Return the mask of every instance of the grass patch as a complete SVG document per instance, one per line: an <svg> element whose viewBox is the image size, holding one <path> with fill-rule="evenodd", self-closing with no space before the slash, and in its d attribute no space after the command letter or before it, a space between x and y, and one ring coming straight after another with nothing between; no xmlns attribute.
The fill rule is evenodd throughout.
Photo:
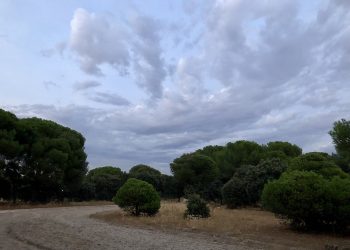
<svg viewBox="0 0 350 250"><path fill-rule="evenodd" d="M93 206L106 205L110 205L115 204L109 201L93 201L73 202L58 202L40 203L20 202L14 204L11 202L4 201L0 201L0 210L22 209L41 208L65 207L78 206Z"/></svg>
<svg viewBox="0 0 350 250"><path fill-rule="evenodd" d="M279 247L283 246L287 248L297 247L304 247L310 249L324 249L326 245L333 246L339 246L341 250L346 246L350 248L350 240L349 238L320 234L303 234L290 230L288 226L283 224L271 213L256 208L234 209L233 210L217 206L211 205L211 217L204 219L184 219L183 215L186 208L186 204L182 203L163 201L159 213L152 217L134 217L129 215L118 209L113 211L98 213L91 216L112 224L123 225L166 231L189 231L202 232L221 237L235 239L241 241L252 241Z"/></svg>

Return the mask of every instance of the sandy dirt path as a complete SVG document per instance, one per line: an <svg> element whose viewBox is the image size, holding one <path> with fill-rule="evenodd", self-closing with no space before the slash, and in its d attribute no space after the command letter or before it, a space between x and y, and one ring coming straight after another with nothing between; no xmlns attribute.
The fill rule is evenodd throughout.
<svg viewBox="0 0 350 250"><path fill-rule="evenodd" d="M0 211L0 249L110 249L203 249L248 249L244 243L237 242L234 246L228 243L219 243L214 237L206 237L200 234L180 232L176 233L155 231L146 229L141 229L122 226L116 226L88 217L92 214L116 209L115 205L106 205L102 206L67 207L53 208L43 208Z"/></svg>

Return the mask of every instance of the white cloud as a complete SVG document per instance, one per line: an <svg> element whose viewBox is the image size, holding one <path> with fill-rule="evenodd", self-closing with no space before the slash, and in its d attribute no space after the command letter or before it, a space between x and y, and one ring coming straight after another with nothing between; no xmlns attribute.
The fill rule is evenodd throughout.
<svg viewBox="0 0 350 250"><path fill-rule="evenodd" d="M162 83L166 76L165 63L162 57L162 49L160 43L161 38L159 21L149 17L137 15L131 19L131 26L137 38L133 48L134 52L134 70L136 77L136 83L147 91L154 98L160 98L163 94L163 87Z"/></svg>
<svg viewBox="0 0 350 250"><path fill-rule="evenodd" d="M76 11L72 23L71 36L68 45L76 54L82 67L89 73L102 73L102 65L107 64L119 70L123 68L128 70L134 83L146 91L157 102L140 101L134 104L119 95L111 88L110 92L95 92L99 82L90 81L77 83L75 89L90 89L88 99L105 105L98 109L85 105L61 106L26 105L11 109L22 115L36 115L57 121L80 131L86 136L89 159L92 165L109 164L121 164L125 168L143 162L163 168L181 153L188 152L209 144L220 144L239 139L255 140L260 143L276 140L284 140L301 145L306 151L333 150L331 140L328 134L333 122L341 118L350 119L350 86L350 49L349 45L350 31L350 15L347 10L345 1L330 1L324 5L318 5L310 11L310 18L301 18L299 1L236 1L220 0L207 9L200 9L204 23L195 23L190 19L182 20L190 38L199 37L194 46L185 50L176 48L176 53L164 45L163 20L138 14L131 19L126 28L117 23L112 22L106 17L80 9ZM168 60L174 64L170 78L164 69L169 67ZM169 40L182 34L185 30L178 28ZM219 82L218 87L206 88L214 82ZM194 27L188 29L192 23L203 28ZM187 5L189 13L193 7Z"/></svg>
<svg viewBox="0 0 350 250"><path fill-rule="evenodd" d="M130 62L130 57L126 42L127 33L126 33L121 25L115 25L108 21L108 19L94 13L90 13L84 9L77 9L71 22L71 27L69 43L69 48L76 52L79 60L81 69L88 74L101 75L103 74L100 65L107 64L118 70L119 72L124 73Z"/></svg>

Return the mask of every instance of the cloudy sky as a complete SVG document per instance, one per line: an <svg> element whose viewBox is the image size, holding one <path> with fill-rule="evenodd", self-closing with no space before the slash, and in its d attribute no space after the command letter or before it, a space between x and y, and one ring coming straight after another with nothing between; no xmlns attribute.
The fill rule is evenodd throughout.
<svg viewBox="0 0 350 250"><path fill-rule="evenodd" d="M20 117L36 116L52 120L82 132L86 138L86 148L91 168L108 164L121 167L126 170L138 163L149 164L169 174L169 162L182 154L210 144L222 144L241 139L252 140L262 143L275 140L284 140L300 145L305 151L333 151L331 140L327 133L335 120L350 117L350 0L300 0L244 0L125 1L104 0L100 1L42 0L0 0L0 107L11 111Z"/></svg>

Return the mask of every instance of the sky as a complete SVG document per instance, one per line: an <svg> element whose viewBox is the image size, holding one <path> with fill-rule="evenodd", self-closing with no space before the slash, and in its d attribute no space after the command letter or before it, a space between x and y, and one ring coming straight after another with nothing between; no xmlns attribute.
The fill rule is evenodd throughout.
<svg viewBox="0 0 350 250"><path fill-rule="evenodd" d="M126 170L139 163L149 164L165 173L169 173L169 163L177 157L208 145L221 145L238 140L251 140L264 144L270 141L288 141L302 147L304 152L316 151L333 152L334 148L328 132L336 120L350 118L350 0L254 0L248 1L240 0L126 1L103 0L99 1L75 0L0 0L0 108L13 112L19 117L39 117L52 120L81 132L86 139L89 168L107 165L117 166Z"/></svg>

